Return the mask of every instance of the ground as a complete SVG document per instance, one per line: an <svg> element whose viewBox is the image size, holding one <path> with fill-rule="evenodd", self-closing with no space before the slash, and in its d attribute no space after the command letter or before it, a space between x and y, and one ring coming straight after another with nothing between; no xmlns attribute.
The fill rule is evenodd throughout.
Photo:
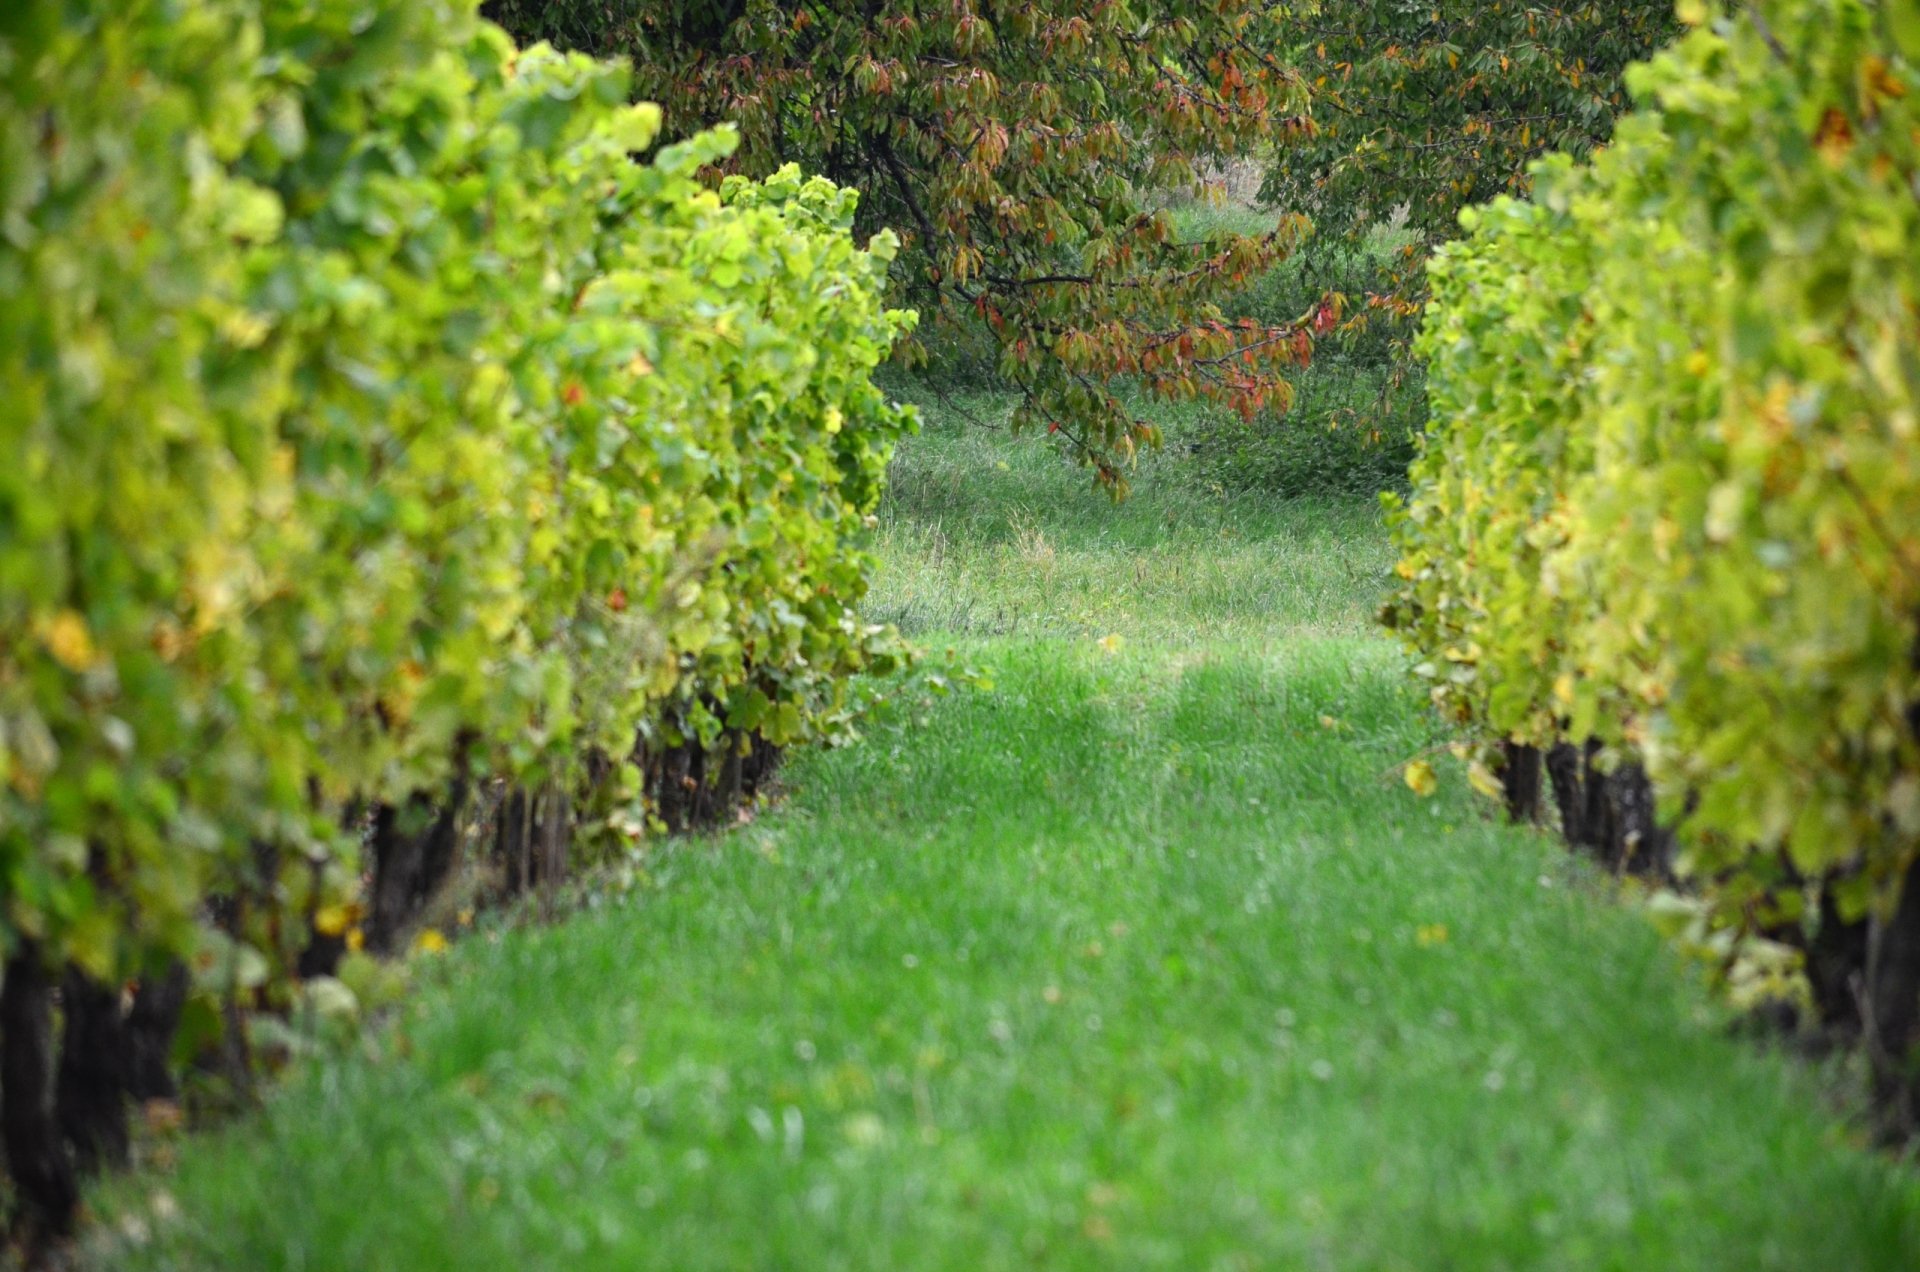
<svg viewBox="0 0 1920 1272"><path fill-rule="evenodd" d="M900 460L877 543L885 563L872 609L930 646L994 668L995 685L908 711L852 747L797 758L782 805L734 832L659 848L631 897L557 925L478 935L427 961L415 1000L350 1055L300 1067L258 1116L186 1146L176 1169L109 1183L99 1196L105 1265L313 1269L601 1267L678 1269L1307 1268L1910 1268L1920 1259L1920 1180L1868 1150L1803 1067L1729 1034L1726 1015L1640 919L1545 834L1500 826L1456 778L1422 801L1398 780L1398 765L1440 741L1371 614L1390 556L1371 506L1231 497L1182 480L1177 454L1138 475L1134 500L1116 510L1048 451L940 413Z"/></svg>

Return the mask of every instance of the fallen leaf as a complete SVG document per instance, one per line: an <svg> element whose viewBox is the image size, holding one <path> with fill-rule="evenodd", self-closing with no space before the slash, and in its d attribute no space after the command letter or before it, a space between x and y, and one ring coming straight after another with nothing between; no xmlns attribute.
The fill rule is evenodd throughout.
<svg viewBox="0 0 1920 1272"><path fill-rule="evenodd" d="M1407 765L1404 774L1404 779L1408 787L1422 798L1430 796L1437 790L1438 782L1431 765L1425 760L1415 760Z"/></svg>

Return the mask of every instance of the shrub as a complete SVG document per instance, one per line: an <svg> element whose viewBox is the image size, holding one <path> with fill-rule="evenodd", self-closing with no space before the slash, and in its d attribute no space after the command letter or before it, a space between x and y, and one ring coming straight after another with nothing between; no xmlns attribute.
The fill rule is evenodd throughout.
<svg viewBox="0 0 1920 1272"><path fill-rule="evenodd" d="M1384 491L1403 489L1424 414L1413 410L1418 390L1397 391L1387 370L1332 357L1302 371L1295 379L1296 402L1285 418L1260 415L1251 421L1210 412L1182 431L1191 442L1194 464L1202 480L1232 491L1259 492L1285 497L1320 496L1370 498Z"/></svg>
<svg viewBox="0 0 1920 1272"><path fill-rule="evenodd" d="M1642 106L1588 165L1553 160L1536 171L1536 205L1499 201L1467 218L1472 238L1440 255L1425 335L1434 424L1397 517L1403 584L1386 614L1414 648L1440 708L1488 744L1562 745L1555 785L1570 827L1608 821L1622 855L1665 843L1633 796L1642 765L1667 823L1679 828L1677 870L1703 884L1722 933L1773 932L1805 944L1813 998L1830 1024L1852 1026L1859 988L1883 1092L1910 1118L1915 1091L1902 1065L1920 1040L1920 739L1920 630L1920 472L1912 443L1920 397L1914 314L1920 311L1920 162L1916 161L1920 13L1910 1L1774 0L1705 20L1673 50L1629 75Z"/></svg>
<svg viewBox="0 0 1920 1272"><path fill-rule="evenodd" d="M182 1009L181 961L233 1021L239 1007L286 1010L350 942L394 947L463 844L462 821L483 784L537 795L550 843L618 844L703 807L685 793L740 780L741 756L851 728L847 676L898 660L890 636L857 618L870 564L857 545L895 437L911 423L867 378L911 319L881 307L891 238L853 245L853 194L790 168L711 192L694 175L735 145L731 132L703 132L637 163L659 128L658 108L630 104L626 69L541 48L521 52L461 0L60 4L30 0L0 19L0 439L12 461L0 474L0 878L8 1154L20 1191L57 1227L72 1211L72 1163L124 1151L123 1094L160 1094L168 1039ZM65 976L63 1083L91 1098L52 1108L51 982ZM107 987L140 980L131 1015Z"/></svg>

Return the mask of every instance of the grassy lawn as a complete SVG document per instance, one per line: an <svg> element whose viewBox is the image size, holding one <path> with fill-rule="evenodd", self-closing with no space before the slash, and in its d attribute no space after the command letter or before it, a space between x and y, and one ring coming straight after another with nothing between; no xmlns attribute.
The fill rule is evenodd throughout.
<svg viewBox="0 0 1920 1272"><path fill-rule="evenodd" d="M1734 1039L1641 920L1605 902L1554 842L1491 824L1453 782L1423 802L1396 780L1395 765L1435 740L1369 614L1389 556L1372 509L1218 497L1181 481L1177 459L1139 476L1135 500L1115 511L1040 446L941 425L903 454L879 542L887 564L875 612L997 668L998 689L945 699L922 725L878 729L862 745L797 760L784 807L728 835L661 848L633 898L559 926L468 940L432 962L417 1000L350 1058L304 1067L254 1120L188 1145L176 1173L118 1181L101 1192L104 1266L328 1269L1539 1268L1911 1269L1920 1257L1920 1180L1859 1148L1801 1072Z"/></svg>

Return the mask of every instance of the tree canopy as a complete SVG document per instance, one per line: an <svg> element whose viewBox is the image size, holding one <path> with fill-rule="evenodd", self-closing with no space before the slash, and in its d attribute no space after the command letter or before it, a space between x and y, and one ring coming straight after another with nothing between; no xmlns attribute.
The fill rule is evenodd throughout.
<svg viewBox="0 0 1920 1272"><path fill-rule="evenodd" d="M1291 64L1298 67L1310 90L1313 127L1297 144L1278 150L1261 193L1265 201L1310 213L1323 240L1337 240L1403 216L1414 241L1401 246L1372 307L1394 318L1411 318L1425 301L1425 257L1433 245L1457 236L1460 210L1504 194L1524 196L1532 186L1527 166L1549 151L1583 157L1609 138L1615 118L1630 105L1622 78L1627 67L1650 56L1680 32L1671 0L1587 0L1549 5L1518 0L1299 0L1286 6Z"/></svg>
<svg viewBox="0 0 1920 1272"><path fill-rule="evenodd" d="M1290 251L1307 229L1298 215L1278 216L1270 233L1180 241L1155 199L1203 184L1211 166L1305 133L1301 83L1273 54L1282 30L1273 7L1258 0L1182 0L1152 5L950 0L937 4L843 0L492 0L486 11L521 38L632 58L638 95L664 104L669 137L733 120L743 143L722 169L759 177L791 161L859 191L861 227L896 229L906 245L893 275L899 297L940 320L983 321L998 343L1001 370L1024 394L1014 425L1045 425L1095 465L1101 485L1123 492L1125 461L1160 433L1121 402L1114 381L1127 376L1161 397L1219 399L1245 414L1291 402L1283 371L1310 358L1313 311L1281 326L1223 320L1219 301ZM909 362L925 351L911 342L900 351Z"/></svg>

